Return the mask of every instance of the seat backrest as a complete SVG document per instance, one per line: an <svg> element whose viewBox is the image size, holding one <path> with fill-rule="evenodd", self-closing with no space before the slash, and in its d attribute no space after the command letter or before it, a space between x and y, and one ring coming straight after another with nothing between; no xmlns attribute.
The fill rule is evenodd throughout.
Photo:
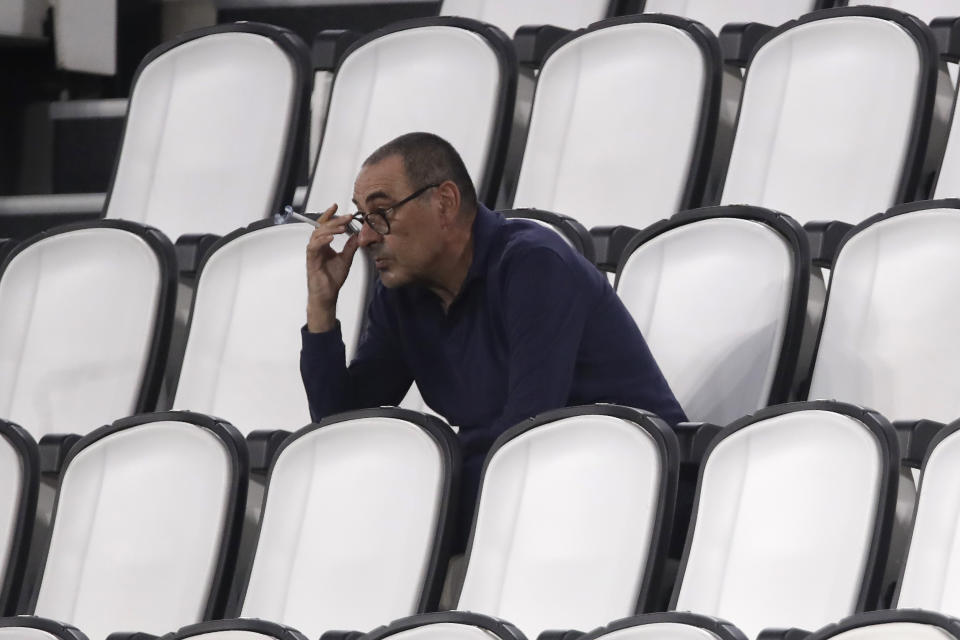
<svg viewBox="0 0 960 640"><path fill-rule="evenodd" d="M507 134L513 111L517 73L512 44L499 29L472 20L442 17L404 21L372 33L353 45L341 62L334 80L322 141L306 201L307 211L323 211L336 201L344 214L350 211L354 179L364 160L377 148L401 134L416 131L435 133L450 142L461 156L482 201L493 207L505 156Z"/></svg>
<svg viewBox="0 0 960 640"><path fill-rule="evenodd" d="M299 630L270 621L255 619L237 619L229 618L222 620L213 620L185 626L175 631L162 636L163 640L308 640Z"/></svg>
<svg viewBox="0 0 960 640"><path fill-rule="evenodd" d="M960 434L960 424L955 422L939 433L929 449L923 465L920 488L909 549L894 605L900 608L920 608L957 616L960 612L960 582L957 578L958 561L957 544L960 534L956 518L952 517L960 507Z"/></svg>
<svg viewBox="0 0 960 640"><path fill-rule="evenodd" d="M134 81L121 148L106 207L106 217L136 220L156 226L173 239L188 233L222 234L277 212L283 204L292 201L296 164L304 147L312 74L307 47L290 31L255 23L238 23L192 31L150 52L141 64Z"/></svg>
<svg viewBox="0 0 960 640"><path fill-rule="evenodd" d="M898 609L875 611L855 615L828 626L808 636L809 640L899 640L908 638L912 640L960 640L960 620L941 613L927 610Z"/></svg>
<svg viewBox="0 0 960 640"><path fill-rule="evenodd" d="M701 469L688 539L671 608L731 619L751 639L766 627L816 629L841 617L873 606L880 590L883 566L895 509L899 453L895 432L882 416L848 405L828 401L770 407L727 426L712 442Z"/></svg>
<svg viewBox="0 0 960 640"><path fill-rule="evenodd" d="M960 284L960 257L955 250L960 239L960 200L946 200L900 206L864 221L849 234L839 250L833 272L808 395L811 399L836 398L874 408L892 420L922 418L948 422L960 415L960 398L955 391L960 381L955 364L960 356L960 322L955 304L957 288Z"/></svg>
<svg viewBox="0 0 960 640"><path fill-rule="evenodd" d="M510 209L502 212L505 218L527 220L531 221L555 232L563 238L568 245L591 262L595 262L595 253L592 239L587 229L572 217L557 213L536 209Z"/></svg>
<svg viewBox="0 0 960 640"><path fill-rule="evenodd" d="M632 16L604 21L572 35L546 58L538 79L528 134L514 202L515 207L535 207L571 215L587 227L625 225L639 228L684 209L701 205L718 121L722 67L717 39L699 24L669 16Z"/></svg>
<svg viewBox="0 0 960 640"><path fill-rule="evenodd" d="M257 429L277 429L296 430L311 421L298 365L300 346L299 332L305 321L306 295L305 250L314 227L306 223L278 224L266 220L227 235L211 250L200 269L185 354L173 406L226 417L244 433ZM337 304L348 362L352 356L364 316L371 272L362 252L357 255Z"/></svg>
<svg viewBox="0 0 960 640"><path fill-rule="evenodd" d="M716 207L687 212L644 230L627 247L617 274L616 290L637 324L676 397L690 420L725 424L761 407L787 400L799 348L809 284L809 253L805 235L796 223L782 214L751 207Z"/></svg>
<svg viewBox="0 0 960 640"><path fill-rule="evenodd" d="M365 635L363 640L527 640L526 636L510 623L500 619L476 613L455 611L440 612L408 617L378 628Z"/></svg>
<svg viewBox="0 0 960 640"><path fill-rule="evenodd" d="M455 435L439 418L400 409L380 408L340 414L300 430L284 442L271 467L260 533L250 578L240 616L268 619L290 625L313 639L330 629L370 629L387 620L435 608L446 565L445 548L452 512L449 505L458 484L460 457Z"/></svg>
<svg viewBox="0 0 960 640"><path fill-rule="evenodd" d="M874 6L887 7L913 15L928 24L938 17L956 17L960 9L955 0L848 0L847 6L870 5Z"/></svg>
<svg viewBox="0 0 960 640"><path fill-rule="evenodd" d="M17 613L18 600L28 558L27 554L36 515L39 481L39 463L37 445L33 439L24 429L12 423L0 420L0 613L7 616Z"/></svg>
<svg viewBox="0 0 960 640"><path fill-rule="evenodd" d="M125 221L102 221L56 228L19 244L0 268L0 392L0 415L25 427L37 439L49 433L85 433L102 424L133 413L152 409L157 397L172 324L176 278L174 250L167 239L155 230Z"/></svg>
<svg viewBox="0 0 960 640"><path fill-rule="evenodd" d="M938 83L938 56L933 38L926 26L910 16L885 8L859 7L822 10L785 24L767 35L748 66L732 152L720 203L745 203L782 210L804 224L812 220L836 220L855 223L894 204L913 199L923 172L926 140Z"/></svg>
<svg viewBox="0 0 960 640"><path fill-rule="evenodd" d="M728 622L711 617L687 612L648 613L621 619L584 635L578 640L747 640L746 636L736 627Z"/></svg>
<svg viewBox="0 0 960 640"><path fill-rule="evenodd" d="M193 622L221 616L237 547L247 488L247 452L241 436L231 425L197 414L173 412L141 415L121 420L86 435L71 451L66 462L56 500L51 538L34 613L78 626L91 638L105 638L110 632L134 629L156 634Z"/></svg>
<svg viewBox="0 0 960 640"><path fill-rule="evenodd" d="M511 0L443 0L440 9L441 15L466 17L493 24L512 37L520 26L529 25L543 25L547 24L569 29L581 28L611 15L617 3L610 0L581 0L577 2L561 3L549 0L526 0L522 3Z"/></svg>
<svg viewBox="0 0 960 640"><path fill-rule="evenodd" d="M828 0L779 0L772 2L765 0L646 0L644 7L645 13L662 13L680 16L703 23L707 27L715 34L719 34L724 25L731 23L757 22L772 26L776 26L814 10L833 4Z"/></svg>
<svg viewBox="0 0 960 640"><path fill-rule="evenodd" d="M5 640L89 640L83 632L71 625L40 617L19 615L4 618L0 618L0 639Z"/></svg>
<svg viewBox="0 0 960 640"><path fill-rule="evenodd" d="M517 425L500 436L488 455L481 482L480 496L468 550L466 575L457 608L508 619L529 637L536 637L546 629L587 629L652 606L668 534L676 489L677 447L675 436L666 424L649 413L614 405L593 405L551 411Z"/></svg>

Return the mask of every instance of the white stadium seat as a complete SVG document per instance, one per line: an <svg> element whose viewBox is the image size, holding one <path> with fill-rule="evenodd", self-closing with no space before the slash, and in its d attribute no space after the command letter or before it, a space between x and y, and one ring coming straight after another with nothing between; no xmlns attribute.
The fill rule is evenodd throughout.
<svg viewBox="0 0 960 640"><path fill-rule="evenodd" d="M678 211L703 204L720 110L722 64L716 38L699 24L669 16L633 16L600 22L565 39L545 60L537 82L529 130L513 206L539 208L572 216L587 228L624 225L641 228Z"/></svg>
<svg viewBox="0 0 960 640"><path fill-rule="evenodd" d="M743 203L780 210L801 222L832 220L855 223L894 204L912 200L926 177L925 146L938 86L945 91L950 83L945 70L938 74L938 51L927 27L914 18L886 8L858 7L823 10L784 25L766 36L748 66L732 152L721 199L722 205Z"/></svg>
<svg viewBox="0 0 960 640"><path fill-rule="evenodd" d="M770 407L727 426L711 443L700 472L694 513L670 609L721 617L734 623L751 639L765 628L816 628L847 615L874 607L881 587L886 549L893 524L900 459L896 433L880 415L846 404L815 402Z"/></svg>
<svg viewBox="0 0 960 640"><path fill-rule="evenodd" d="M306 211L320 212L337 202L341 213L351 213L353 181L364 159L382 144L402 134L417 130L434 133L449 141L460 154L482 200L492 207L502 169L516 86L516 63L511 44L500 30L475 21L458 18L433 18L405 21L374 32L355 43L345 55L335 77L321 145L306 201Z"/></svg>
<svg viewBox="0 0 960 640"><path fill-rule="evenodd" d="M134 83L119 158L106 205L106 217L140 221L157 227L174 240L185 234L223 234L251 222L271 216L292 199L295 182L295 163L306 144L305 130L312 79L307 48L296 36L285 30L255 23L239 23L191 31L152 51L141 64Z"/></svg>
<svg viewBox="0 0 960 640"><path fill-rule="evenodd" d="M246 434L254 430L296 430L311 421L299 369L300 328L305 322L306 294L305 249L314 227L306 223L278 224L264 220L231 233L213 247L201 267L189 327L186 349L173 407L222 416ZM337 305L348 362L356 345L366 310L367 292L373 276L362 252L357 255L345 287L341 291Z"/></svg>
<svg viewBox="0 0 960 640"><path fill-rule="evenodd" d="M754 207L716 207L685 212L642 231L626 246L615 288L643 334L652 353L689 419L723 425L759 408L788 400L804 326L810 271L806 236L796 223L784 215Z"/></svg>
<svg viewBox="0 0 960 640"><path fill-rule="evenodd" d="M171 329L176 278L174 250L169 241L154 229L129 222L113 220L60 227L20 243L4 263L0 275L0 396L0 416L18 423L38 439L49 433L84 433L123 416L154 409Z"/></svg>
<svg viewBox="0 0 960 640"><path fill-rule="evenodd" d="M466 576L456 609L508 619L532 639L545 629L590 629L612 619L648 609L657 598L656 586L665 554L676 486L678 454L675 436L662 421L645 412L612 405L592 405L548 412L511 428L498 439L491 450L482 476L480 496L468 549Z"/></svg>
<svg viewBox="0 0 960 640"><path fill-rule="evenodd" d="M454 514L449 505L458 484L460 457L455 435L440 419L399 409L382 408L338 414L299 431L284 442L272 464L252 571L239 614L290 625L313 639L332 629L369 630L385 621L435 608L446 566L448 537Z"/></svg>
<svg viewBox="0 0 960 640"><path fill-rule="evenodd" d="M142 415L124 419L88 434L72 449L65 464L55 504L51 538L33 614L74 624L91 638L105 638L110 632L137 630L157 635L185 624L221 616L233 571L247 490L247 455L241 436L231 425L197 414L174 412Z"/></svg>
<svg viewBox="0 0 960 640"><path fill-rule="evenodd" d="M874 408L892 420L929 419L948 422L960 415L960 397L956 392L960 379L955 374L955 363L960 356L960 322L952 306L960 280L960 258L956 249L960 236L960 200L947 200L902 205L864 221L848 234L835 263L808 395L809 399L836 398Z"/></svg>

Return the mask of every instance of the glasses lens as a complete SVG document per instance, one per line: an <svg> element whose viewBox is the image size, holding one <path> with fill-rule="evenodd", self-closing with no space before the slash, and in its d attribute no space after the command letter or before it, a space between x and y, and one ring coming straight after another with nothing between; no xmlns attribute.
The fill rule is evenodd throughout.
<svg viewBox="0 0 960 640"><path fill-rule="evenodd" d="M378 212L372 212L366 216L366 223L369 224L373 230L382 235L389 233L389 225L385 215L381 212L377 211Z"/></svg>

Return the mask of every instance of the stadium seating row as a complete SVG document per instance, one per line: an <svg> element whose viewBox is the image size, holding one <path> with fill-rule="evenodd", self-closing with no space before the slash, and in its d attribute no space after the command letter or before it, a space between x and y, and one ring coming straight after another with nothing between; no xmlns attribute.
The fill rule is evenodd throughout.
<svg viewBox="0 0 960 640"><path fill-rule="evenodd" d="M530 639L548 630L590 629L639 612L674 611L728 619L752 639L769 627L817 628L888 603L891 575L898 585L891 606L956 614L960 609L953 570L956 558L960 422L941 428L930 438L922 463L921 489L912 526L896 523L901 452L896 431L881 414L844 403L821 401L772 406L708 432L686 545L676 579L665 571L669 540L683 524L676 509L680 465L691 460L672 428L651 413L610 404L558 409L515 425L498 439L487 461L468 550L466 576L456 610L486 615L504 619ZM222 420L190 412L144 413L92 431L72 448L58 481L50 534L36 536L28 556L38 485L38 452L29 434L11 423L0 423L4 479L2 533L7 551L1 566L5 612L32 614L71 624L93 639L119 630L160 634L186 624L237 617L260 619L252 629L243 621L219 621L193 630L190 636L235 629L282 639L290 626L311 638L338 629L369 630L388 620L436 610L459 471L456 436L439 418L399 409L381 407L333 416L287 437L272 459L263 504L247 505L248 453L239 431ZM457 623L456 613L418 616L416 626ZM898 556L892 541L910 534L905 560ZM686 625L682 615L657 617L660 624ZM243 532L244 505L257 516ZM430 637L480 637L440 630ZM22 617L5 624L26 625ZM241 548L242 534L253 542Z"/></svg>
<svg viewBox="0 0 960 640"><path fill-rule="evenodd" d="M337 67L325 119L325 127L305 202L308 211L321 211L334 201L348 207L353 174L364 157L385 140L410 130L430 130L450 140L461 153L485 203L510 207L533 207L572 216L594 232L598 264L613 272L624 244L637 230L682 210L712 204L746 204L780 210L808 227L818 261L829 265L840 231L816 221L854 224L895 204L929 197L950 197L957 193L957 143L946 144L952 88L930 31L916 19L886 8L855 7L817 11L775 29L763 38L750 58L745 83L721 57L716 38L699 24L653 13L607 20L564 37L548 53L536 81L528 133L514 179L506 158L512 120L522 116L523 106L516 104L518 73L512 45L496 28L462 18L437 18L400 23L367 36L350 46ZM239 24L200 30L166 45L146 59L135 84L118 164L106 206L106 217L146 222L181 243L180 256L199 256L206 245L197 234L221 234L272 215L294 198L294 162L304 151L311 77L306 48L294 35L265 25Z"/></svg>
<svg viewBox="0 0 960 640"><path fill-rule="evenodd" d="M892 419L950 421L960 414L956 393L957 314L948 312L960 269L954 248L960 241L960 200L947 200L901 205L861 223L844 239L834 271L821 327L824 282L812 266L806 238L798 224L782 214L744 206L713 207L682 213L645 229L629 243L617 274L616 290L635 319L683 408L692 420L725 424L756 409L794 399L840 399L875 408ZM159 232L127 221L103 221L58 228L19 244L4 260L0 283L0 415L23 425L38 439L53 434L80 433L121 416L158 409L160 380L168 363L176 273L172 246ZM313 227L307 224L263 221L227 235L214 246L200 266L182 364L174 371L173 408L223 416L247 434L257 430L291 430L310 421L297 363L306 292L302 253ZM349 359L361 332L374 270L360 257L337 306ZM510 215L556 219L541 213L517 211ZM577 237L573 222L559 219L573 239ZM581 226L579 246L590 246Z"/></svg>

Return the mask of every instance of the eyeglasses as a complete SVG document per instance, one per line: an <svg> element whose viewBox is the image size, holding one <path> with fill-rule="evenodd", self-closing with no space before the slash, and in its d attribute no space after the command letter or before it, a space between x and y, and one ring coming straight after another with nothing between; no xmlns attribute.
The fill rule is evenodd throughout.
<svg viewBox="0 0 960 640"><path fill-rule="evenodd" d="M404 204L418 197L431 188L439 187L441 183L437 183L424 186L406 197L388 207L377 208L365 214L358 211L351 216L351 221L348 223L353 232L359 233L364 222L376 232L381 235L385 235L389 234L391 229L389 220L386 215L392 212Z"/></svg>

